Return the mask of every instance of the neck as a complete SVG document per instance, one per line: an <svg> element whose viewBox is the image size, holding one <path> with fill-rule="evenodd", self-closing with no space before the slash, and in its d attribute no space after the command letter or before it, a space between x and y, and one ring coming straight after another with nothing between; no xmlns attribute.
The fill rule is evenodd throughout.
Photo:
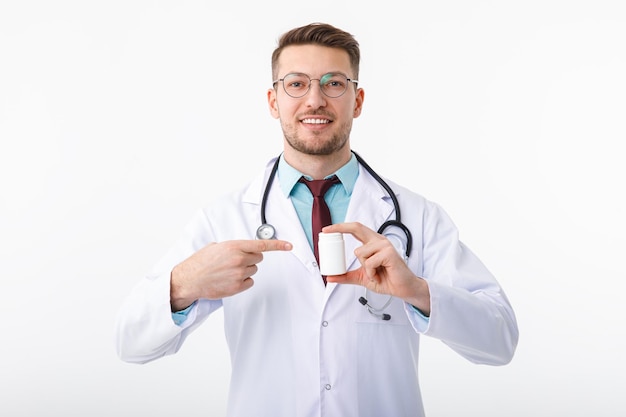
<svg viewBox="0 0 626 417"><path fill-rule="evenodd" d="M311 155L298 152L290 148L284 150L284 159L289 165L306 175L314 179L322 179L334 173L351 159L351 150L347 145L345 148L333 153L329 155Z"/></svg>

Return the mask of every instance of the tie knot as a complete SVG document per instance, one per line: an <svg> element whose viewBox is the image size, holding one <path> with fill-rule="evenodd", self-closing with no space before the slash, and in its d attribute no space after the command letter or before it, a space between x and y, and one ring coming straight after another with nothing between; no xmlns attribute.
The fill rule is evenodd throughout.
<svg viewBox="0 0 626 417"><path fill-rule="evenodd" d="M329 190L332 185L340 183L338 176L333 176L327 179L317 180L308 180L303 177L301 177L299 181L307 186L311 192L314 197L322 197Z"/></svg>

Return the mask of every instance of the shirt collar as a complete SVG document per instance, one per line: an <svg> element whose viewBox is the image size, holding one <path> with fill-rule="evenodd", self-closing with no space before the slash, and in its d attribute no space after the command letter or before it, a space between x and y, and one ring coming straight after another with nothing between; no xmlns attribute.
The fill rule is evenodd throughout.
<svg viewBox="0 0 626 417"><path fill-rule="evenodd" d="M280 186L282 191L286 197L289 197L294 187L302 176L310 178L289 165L284 159L283 153L281 154L277 173L280 180ZM348 195L351 195L355 185L359 172L358 163L354 154L352 154L350 160L333 174L326 177L327 178L335 174L340 180L343 187Z"/></svg>

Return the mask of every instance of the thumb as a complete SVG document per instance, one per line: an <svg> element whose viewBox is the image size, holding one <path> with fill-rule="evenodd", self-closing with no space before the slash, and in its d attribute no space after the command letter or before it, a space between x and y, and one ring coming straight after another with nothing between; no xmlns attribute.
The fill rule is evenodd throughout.
<svg viewBox="0 0 626 417"><path fill-rule="evenodd" d="M352 270L340 275L331 275L327 276L327 282L331 282L341 284L360 284L361 280L362 271L362 267L357 268L359 269Z"/></svg>

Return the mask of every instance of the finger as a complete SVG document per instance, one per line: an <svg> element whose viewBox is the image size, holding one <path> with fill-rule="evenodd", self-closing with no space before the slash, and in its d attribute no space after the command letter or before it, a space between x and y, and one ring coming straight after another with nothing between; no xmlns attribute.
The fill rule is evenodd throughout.
<svg viewBox="0 0 626 417"><path fill-rule="evenodd" d="M364 274L367 279L371 282L380 282L379 269L376 263L372 262L371 258L368 258L365 262L363 266Z"/></svg>
<svg viewBox="0 0 626 417"><path fill-rule="evenodd" d="M352 235L358 240L363 243L365 243L370 240L379 236L378 233L372 230L358 222L349 222L345 223L339 223L330 225L323 228L322 231L326 233L347 233Z"/></svg>
<svg viewBox="0 0 626 417"><path fill-rule="evenodd" d="M379 253L384 251L388 248L388 244L386 240L379 238L375 240L373 239L365 244L359 247L354 250L355 255L361 262Z"/></svg>
<svg viewBox="0 0 626 417"><path fill-rule="evenodd" d="M361 283L361 278L362 268L358 268L358 269L346 272L345 274L337 275L327 275L327 282L331 282L341 284L357 284L357 285Z"/></svg>
<svg viewBox="0 0 626 417"><path fill-rule="evenodd" d="M269 239L267 240L248 240L240 241L240 249L245 252L254 253L260 252L277 251L289 251L293 248L292 244L286 241L273 239Z"/></svg>
<svg viewBox="0 0 626 417"><path fill-rule="evenodd" d="M255 263L254 265L250 265L246 267L245 268L242 273L242 276L246 279L251 277L258 272L258 267Z"/></svg>
<svg viewBox="0 0 626 417"><path fill-rule="evenodd" d="M242 281L240 287L242 291L244 291L250 288L254 285L254 281L252 278L248 277Z"/></svg>

